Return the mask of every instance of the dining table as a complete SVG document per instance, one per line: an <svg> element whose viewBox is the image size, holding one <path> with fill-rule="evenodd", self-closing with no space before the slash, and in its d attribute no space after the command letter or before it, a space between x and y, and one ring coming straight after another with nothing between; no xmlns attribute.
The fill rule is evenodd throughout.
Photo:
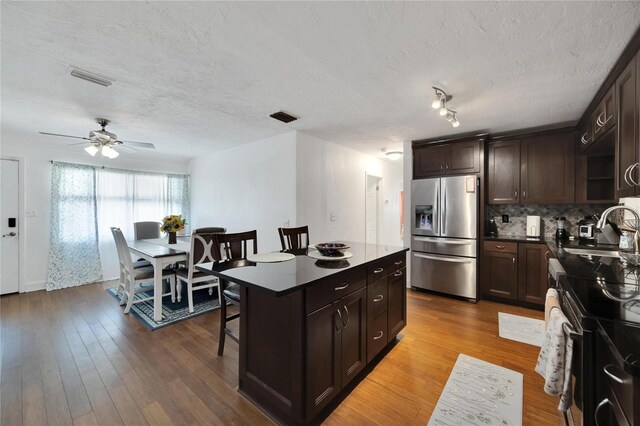
<svg viewBox="0 0 640 426"><path fill-rule="evenodd" d="M162 317L163 269L168 265L188 260L189 253L191 246L190 236L177 236L177 242L173 244L169 244L167 238L162 238L135 240L127 242L128 248L133 255L146 260L150 262L154 269L154 304L153 317L155 321L161 321Z"/></svg>

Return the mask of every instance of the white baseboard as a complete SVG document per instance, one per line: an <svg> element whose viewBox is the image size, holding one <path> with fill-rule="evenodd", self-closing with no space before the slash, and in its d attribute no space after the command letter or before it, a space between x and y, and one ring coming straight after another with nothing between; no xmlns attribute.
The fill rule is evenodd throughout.
<svg viewBox="0 0 640 426"><path fill-rule="evenodd" d="M44 281L31 281L33 282L25 283L23 286L20 291L21 292L31 292L35 291L44 290L46 287L46 282Z"/></svg>

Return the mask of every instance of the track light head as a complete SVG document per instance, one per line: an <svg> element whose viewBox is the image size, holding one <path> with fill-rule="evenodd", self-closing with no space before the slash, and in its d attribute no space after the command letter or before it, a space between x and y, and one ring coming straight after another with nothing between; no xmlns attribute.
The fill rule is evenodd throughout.
<svg viewBox="0 0 640 426"><path fill-rule="evenodd" d="M460 124L460 123L455 116L455 114L453 118L451 121L452 126L455 128L457 128Z"/></svg>

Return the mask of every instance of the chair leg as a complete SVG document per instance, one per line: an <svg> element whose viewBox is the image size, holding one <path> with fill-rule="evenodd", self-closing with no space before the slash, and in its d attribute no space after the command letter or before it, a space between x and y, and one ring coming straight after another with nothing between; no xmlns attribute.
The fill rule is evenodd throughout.
<svg viewBox="0 0 640 426"><path fill-rule="evenodd" d="M193 297L193 288L192 283L190 280L187 284L188 288L188 301L189 313L193 313L194 312Z"/></svg>
<svg viewBox="0 0 640 426"><path fill-rule="evenodd" d="M224 351L226 323L227 312L226 307L226 300L223 293L223 288L224 284L221 280L218 287L219 294L220 310L220 328L219 339L218 356L222 356Z"/></svg>
<svg viewBox="0 0 640 426"><path fill-rule="evenodd" d="M171 297L172 303L175 303L176 299L176 279L175 275L174 275L169 278L169 280L171 291Z"/></svg>
<svg viewBox="0 0 640 426"><path fill-rule="evenodd" d="M130 310L133 304L133 301L135 297L135 283L134 283L129 287L128 298L126 308L125 307L124 312L125 314L129 313Z"/></svg>
<svg viewBox="0 0 640 426"><path fill-rule="evenodd" d="M178 278L177 280L176 287L176 297L178 302L181 302L182 296L182 279Z"/></svg>

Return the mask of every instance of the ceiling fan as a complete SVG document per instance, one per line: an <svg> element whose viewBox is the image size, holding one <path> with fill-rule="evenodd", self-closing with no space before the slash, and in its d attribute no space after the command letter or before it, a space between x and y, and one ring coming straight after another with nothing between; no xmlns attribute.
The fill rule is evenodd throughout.
<svg viewBox="0 0 640 426"><path fill-rule="evenodd" d="M133 151L139 151L131 146L135 146L140 148L155 149L155 146L151 143L127 141L119 141L116 134L106 131L105 128L111 121L103 118L96 118L96 122L101 126L102 130L94 130L89 132L89 138L85 137L66 135L44 132L39 132L40 134L47 135L64 137L84 140L89 142L83 142L71 144L67 146L89 144L84 150L92 156L95 156L99 150L104 157L111 158L115 158L120 154L113 148L116 146L129 149Z"/></svg>

